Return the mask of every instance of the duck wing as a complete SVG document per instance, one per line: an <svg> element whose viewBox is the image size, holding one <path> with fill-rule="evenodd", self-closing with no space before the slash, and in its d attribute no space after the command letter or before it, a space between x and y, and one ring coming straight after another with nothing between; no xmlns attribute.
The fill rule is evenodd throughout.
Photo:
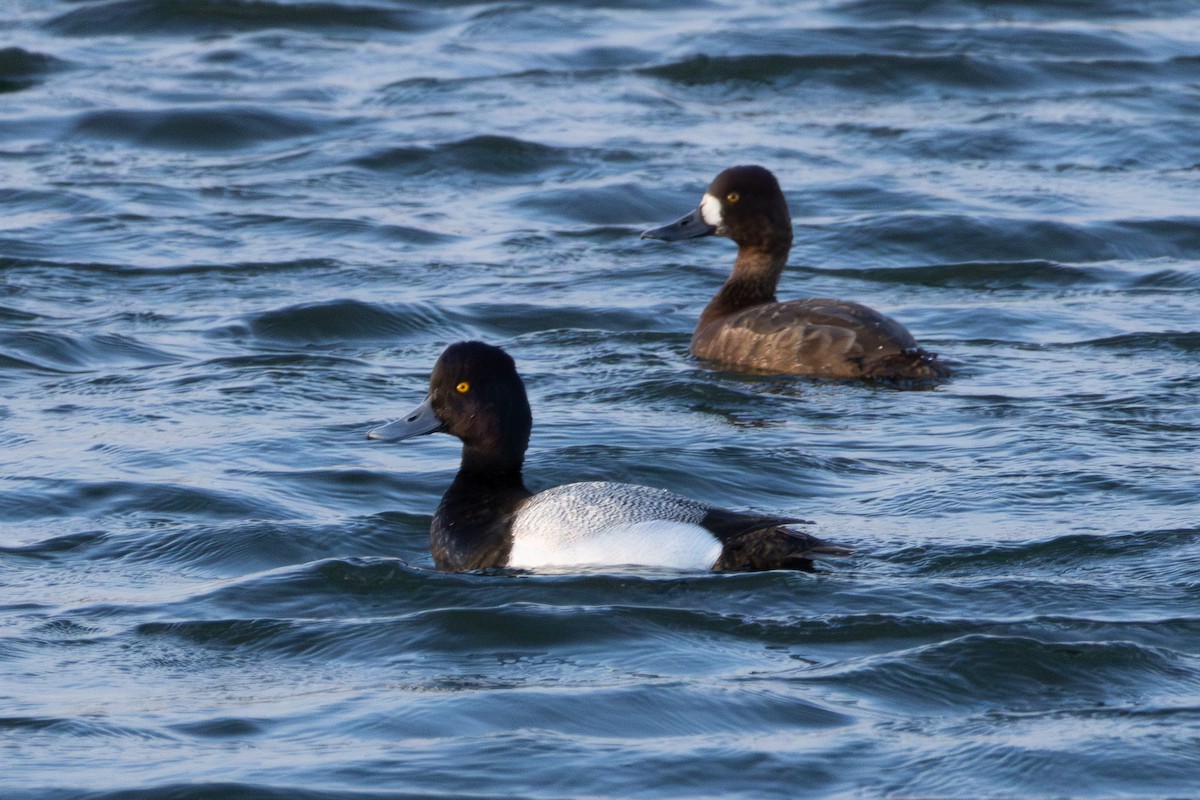
<svg viewBox="0 0 1200 800"><path fill-rule="evenodd" d="M693 354L708 360L770 372L839 378L930 379L944 377L949 373L933 356L920 348L905 327L889 317L858 303L824 298L811 298L753 306L699 327L692 339Z"/></svg>

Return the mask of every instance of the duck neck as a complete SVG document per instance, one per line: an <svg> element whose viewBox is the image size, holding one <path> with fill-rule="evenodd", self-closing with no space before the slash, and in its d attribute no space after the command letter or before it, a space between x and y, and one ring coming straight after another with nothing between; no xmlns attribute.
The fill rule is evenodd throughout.
<svg viewBox="0 0 1200 800"><path fill-rule="evenodd" d="M523 464L523 446L518 451L515 447L499 449L491 445L480 447L469 444L463 445L459 475L474 482L481 483L495 483L499 485L511 483L514 479L520 483Z"/></svg>
<svg viewBox="0 0 1200 800"><path fill-rule="evenodd" d="M521 466L519 463L512 468L498 468L492 467L482 470L473 468L464 457L464 462L447 492L444 500L454 494L460 503L474 506L476 498L515 494L526 496L530 494L524 484Z"/></svg>
<svg viewBox="0 0 1200 800"><path fill-rule="evenodd" d="M507 469L492 467L482 470L474 468L464 453L464 463L439 504L430 528L430 549L438 570L461 571L507 566L511 545L509 531L513 516L522 502L532 494L524 485L519 461L514 468Z"/></svg>
<svg viewBox="0 0 1200 800"><path fill-rule="evenodd" d="M790 236L788 241L771 246L754 246L741 243L732 273L701 315L700 324L704 324L714 318L762 304L776 302L775 290L790 251Z"/></svg>

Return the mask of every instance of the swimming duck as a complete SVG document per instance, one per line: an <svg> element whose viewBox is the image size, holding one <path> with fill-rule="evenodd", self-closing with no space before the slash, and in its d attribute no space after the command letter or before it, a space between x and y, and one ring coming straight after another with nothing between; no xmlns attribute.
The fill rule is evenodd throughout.
<svg viewBox="0 0 1200 800"><path fill-rule="evenodd" d="M431 524L430 548L437 569L454 572L487 568L596 567L626 565L714 571L811 570L814 555L843 556L851 552L792 528L800 519L725 510L656 488L618 482L588 482L563 485L535 494L526 489L521 472L533 422L525 390L512 358L500 348L472 340L450 345L435 362L426 399L406 417L367 433L371 440L396 441L434 432L447 432L463 441L460 469L437 508Z"/></svg>
<svg viewBox="0 0 1200 800"><path fill-rule="evenodd" d="M919 347L909 331L893 319L858 303L835 299L815 298L778 302L774 293L792 244L792 223L786 201L774 175L762 166L735 166L720 173L710 184L697 209L676 222L643 232L640 237L671 241L710 235L729 236L739 247L732 274L703 311L691 340L691 351L696 357L735 369L826 377L929 381L947 377L950 371L931 354Z"/></svg>

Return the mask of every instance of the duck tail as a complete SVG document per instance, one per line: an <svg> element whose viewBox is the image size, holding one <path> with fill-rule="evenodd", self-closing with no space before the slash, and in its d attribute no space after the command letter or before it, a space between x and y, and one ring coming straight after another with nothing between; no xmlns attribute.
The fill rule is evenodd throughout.
<svg viewBox="0 0 1200 800"><path fill-rule="evenodd" d="M883 380L903 380L923 382L936 382L950 377L951 371L946 364L938 360L938 356L919 347L914 347L901 351L884 354L863 364L863 372L865 377Z"/></svg>
<svg viewBox="0 0 1200 800"><path fill-rule="evenodd" d="M725 542L721 557L713 567L713 571L759 571L784 569L811 572L815 570L813 560L820 558L843 558L854 554L853 549L824 541L805 532L784 526L776 526L747 532Z"/></svg>

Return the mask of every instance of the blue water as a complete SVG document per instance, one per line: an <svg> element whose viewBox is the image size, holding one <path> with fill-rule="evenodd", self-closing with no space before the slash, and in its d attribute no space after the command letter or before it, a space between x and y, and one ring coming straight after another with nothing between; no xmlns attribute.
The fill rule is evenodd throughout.
<svg viewBox="0 0 1200 800"><path fill-rule="evenodd" d="M1200 8L1171 0L736 2L634 0L432 4L391 0L3 0L0 29L0 796L7 798L213 798L1186 797L1200 785L1200 216ZM440 349L467 336L505 346L525 376L536 418L526 474L531 489L590 478L643 482L716 503L813 519L812 532L860 551L811 574L437 574L426 549L429 517L457 467L458 444L446 436L381 446L364 433L416 405ZM690 211L717 170L759 162L780 176L793 213L797 241L779 295L853 298L895 316L958 370L950 384L926 391L716 372L687 355L691 327L733 261L729 241L640 242L637 233Z"/></svg>

